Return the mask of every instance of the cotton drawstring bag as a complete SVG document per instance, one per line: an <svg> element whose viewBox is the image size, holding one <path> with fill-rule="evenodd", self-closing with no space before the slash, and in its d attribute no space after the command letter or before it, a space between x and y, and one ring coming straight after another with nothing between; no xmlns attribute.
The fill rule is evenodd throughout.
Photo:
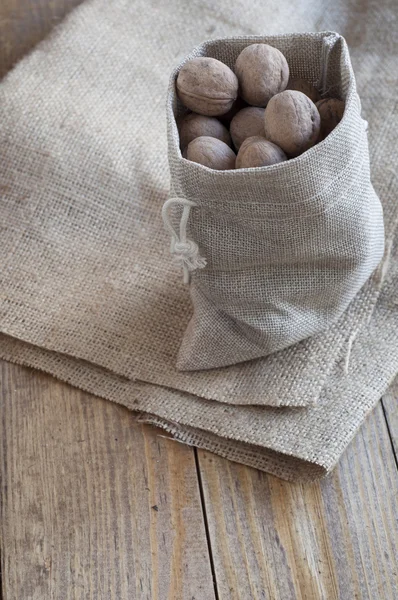
<svg viewBox="0 0 398 600"><path fill-rule="evenodd" d="M191 278L190 289L194 312L183 338L176 366L181 370L199 370L226 366L275 353L326 329L339 318L381 260L384 249L383 209L370 181L366 123L361 117L361 108L347 46L343 37L335 32L220 39L207 42L198 47L178 66L171 77L167 102L168 148L171 177L171 196L163 208L163 216L172 238L171 253L182 268L185 280ZM312 82L324 95L343 99L346 105L343 119L326 139L295 159L268 167L222 171L216 171L184 159L180 150L177 120L185 110L176 96L175 83L180 67L195 56L211 56L233 68L237 57L244 47L253 43L267 43L279 49L287 59L292 77L300 77Z"/></svg>

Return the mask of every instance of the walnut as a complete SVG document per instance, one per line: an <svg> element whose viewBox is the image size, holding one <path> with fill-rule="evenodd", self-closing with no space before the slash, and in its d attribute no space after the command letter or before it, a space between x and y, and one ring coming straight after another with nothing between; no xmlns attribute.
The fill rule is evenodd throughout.
<svg viewBox="0 0 398 600"><path fill-rule="evenodd" d="M313 84L303 79L297 78L290 78L286 89L291 90L299 91L303 93L310 98L312 102L317 103L321 98L320 94Z"/></svg>
<svg viewBox="0 0 398 600"><path fill-rule="evenodd" d="M264 109L257 107L247 107L238 112L232 120L230 126L230 132L235 148L238 150L245 139L252 136L264 135Z"/></svg>
<svg viewBox="0 0 398 600"><path fill-rule="evenodd" d="M246 139L241 146L236 159L235 169L258 167L273 165L288 159L282 149L267 140L261 136L253 136Z"/></svg>
<svg viewBox="0 0 398 600"><path fill-rule="evenodd" d="M195 162L216 170L226 170L235 168L235 164L236 156L232 149L226 144L217 138L206 136L201 136L190 142L187 147L187 159L191 161Z"/></svg>
<svg viewBox="0 0 398 600"><path fill-rule="evenodd" d="M288 155L292 157L298 156L317 143L320 131L320 116L317 107L303 92L287 90L274 96L267 105L264 116L265 128L265 137L280 147Z"/></svg>
<svg viewBox="0 0 398 600"><path fill-rule="evenodd" d="M198 137L205 136L213 137L221 140L232 147L232 143L230 134L226 127L217 119L213 117L208 117L203 115L199 115L195 113L190 113L183 118L180 124L180 140L181 148L183 149L194 139Z"/></svg>
<svg viewBox="0 0 398 600"><path fill-rule="evenodd" d="M235 67L235 71L239 81L241 95L246 102L251 105L261 107L265 107L272 96L282 91L286 88L289 77L289 66L283 54L277 49L266 44L259 43L247 46L239 55L236 61Z"/></svg>
<svg viewBox="0 0 398 600"><path fill-rule="evenodd" d="M236 76L228 66L221 62L213 58L205 57L197 57L185 63L179 72L176 83L177 91L179 98L186 107L197 113L208 116L216 116L225 114L230 110L237 97L238 91L238 81Z"/></svg>
<svg viewBox="0 0 398 600"><path fill-rule="evenodd" d="M339 99L329 98L323 99L316 103L321 119L321 129L319 141L323 140L336 126L341 121L345 108L345 103Z"/></svg>

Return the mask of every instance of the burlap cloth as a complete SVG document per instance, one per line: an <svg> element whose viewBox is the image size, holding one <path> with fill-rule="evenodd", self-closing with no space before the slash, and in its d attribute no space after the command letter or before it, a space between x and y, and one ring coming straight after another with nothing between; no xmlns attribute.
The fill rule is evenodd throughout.
<svg viewBox="0 0 398 600"><path fill-rule="evenodd" d="M397 249L393 242L397 219L395 192L397 118L396 114L397 40L391 25L396 7L393 1L374 7L357 1L348 3L304 2L294 7L287 1L240 3L158 3L94 0L81 5L52 35L14 69L0 85L0 246L1 266L0 309L0 353L5 359L39 368L77 386L141 412L141 418L164 427L181 440L290 479L314 479L330 471L368 413L398 371L397 317ZM336 30L345 36L349 44L364 116L368 120L372 181L384 207L387 243L385 260L336 325L325 333L269 357L223 369L194 373L177 373L174 366L178 346L192 310L187 290L168 258L168 238L161 225L160 210L168 191L165 97L170 71L193 46L210 37L295 31Z"/></svg>

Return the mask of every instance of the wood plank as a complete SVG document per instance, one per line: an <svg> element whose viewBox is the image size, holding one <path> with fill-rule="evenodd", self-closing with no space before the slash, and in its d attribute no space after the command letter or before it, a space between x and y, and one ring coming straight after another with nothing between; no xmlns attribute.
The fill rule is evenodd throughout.
<svg viewBox="0 0 398 600"><path fill-rule="evenodd" d="M1 543L4 600L116 600L137 598L141 600L214 599L214 592L196 470L194 451L190 448L159 436L159 431L139 423L128 410L84 393L29 369L2 363L1 441L0 459Z"/></svg>
<svg viewBox="0 0 398 600"><path fill-rule="evenodd" d="M398 475L380 403L343 457L334 473L323 481L312 484L291 484L247 467L233 463L204 451L198 452L216 579L220 600L246 599L287 600L342 600L365 599L396 600L398 596L397 556L398 552Z"/></svg>
<svg viewBox="0 0 398 600"><path fill-rule="evenodd" d="M391 442L394 449L396 460L398 456L398 379L397 377L381 400L384 408L384 411L388 426Z"/></svg>
<svg viewBox="0 0 398 600"><path fill-rule="evenodd" d="M0 6L0 78L4 75L17 61L47 35L56 24L73 8L82 2L82 0L28 0L2 0Z"/></svg>

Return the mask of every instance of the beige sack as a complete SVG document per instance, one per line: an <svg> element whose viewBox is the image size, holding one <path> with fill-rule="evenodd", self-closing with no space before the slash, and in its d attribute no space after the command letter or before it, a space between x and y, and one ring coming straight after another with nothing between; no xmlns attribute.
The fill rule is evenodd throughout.
<svg viewBox="0 0 398 600"><path fill-rule="evenodd" d="M383 209L370 181L366 122L361 118L359 101L347 46L343 37L334 33L318 33L259 37L232 38L206 42L194 50L173 73L169 88L167 107L169 158L172 182L172 204L184 206L169 212L175 232L173 254L192 274L191 291L194 313L185 333L177 361L180 370L198 370L225 366L272 354L324 330L338 319L381 260L384 248ZM196 56L212 56L233 67L240 52L250 43L267 43L279 49L286 57L293 77L301 77L313 83L326 94L344 99L347 105L342 121L325 140L293 160L268 167L223 171L216 171L182 158L176 119L185 110L176 96L175 81L179 70L184 63ZM188 247L184 240L185 226L180 234L181 222L188 219ZM192 241L199 246L200 257L192 253Z"/></svg>

